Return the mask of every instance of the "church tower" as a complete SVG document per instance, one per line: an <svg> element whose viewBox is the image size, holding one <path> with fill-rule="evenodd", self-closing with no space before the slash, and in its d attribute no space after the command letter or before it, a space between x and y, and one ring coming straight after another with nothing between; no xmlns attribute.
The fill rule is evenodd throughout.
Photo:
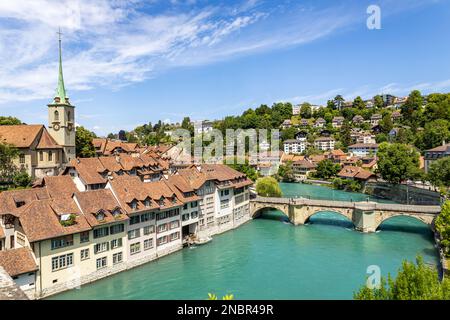
<svg viewBox="0 0 450 320"><path fill-rule="evenodd" d="M59 66L58 83L55 96L52 103L48 104L48 117L49 121L48 126L48 130L51 135L56 141L60 145L63 147L63 163L65 164L76 157L75 142L75 106L71 105L65 89L63 75L61 45L61 32L58 32L59 36Z"/></svg>

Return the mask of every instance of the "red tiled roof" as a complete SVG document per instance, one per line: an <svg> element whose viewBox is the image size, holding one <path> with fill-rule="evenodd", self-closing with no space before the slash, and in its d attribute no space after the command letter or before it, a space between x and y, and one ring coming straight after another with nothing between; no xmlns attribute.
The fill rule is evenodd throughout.
<svg viewBox="0 0 450 320"><path fill-rule="evenodd" d="M19 275L36 271L38 267L31 251L29 248L18 248L10 250L0 251L0 264L11 277Z"/></svg>

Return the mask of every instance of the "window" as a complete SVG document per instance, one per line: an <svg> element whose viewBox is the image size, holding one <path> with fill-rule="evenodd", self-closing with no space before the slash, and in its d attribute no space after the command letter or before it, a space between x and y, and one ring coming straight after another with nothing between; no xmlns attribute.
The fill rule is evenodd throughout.
<svg viewBox="0 0 450 320"><path fill-rule="evenodd" d="M177 233L172 233L170 236L170 240L173 241L179 239L179 232L175 232Z"/></svg>
<svg viewBox="0 0 450 320"><path fill-rule="evenodd" d="M71 113L69 110L67 113L67 120L70 121L71 121Z"/></svg>
<svg viewBox="0 0 450 320"><path fill-rule="evenodd" d="M146 207L150 207L150 200L148 199L147 198L144 202L144 203Z"/></svg>
<svg viewBox="0 0 450 320"><path fill-rule="evenodd" d="M25 155L24 154L20 154L19 156L19 160L20 164L25 164Z"/></svg>
<svg viewBox="0 0 450 320"><path fill-rule="evenodd" d="M110 229L110 233L111 235L119 233L124 232L124 224L116 224L118 225L111 226Z"/></svg>
<svg viewBox="0 0 450 320"><path fill-rule="evenodd" d="M104 237L109 235L109 228L107 227L102 227L104 228L95 229L94 232L94 239Z"/></svg>
<svg viewBox="0 0 450 320"><path fill-rule="evenodd" d="M140 237L140 229L136 229L128 231L128 238L129 240L134 239Z"/></svg>
<svg viewBox="0 0 450 320"><path fill-rule="evenodd" d="M150 220L150 215L149 213L145 213L141 215L141 222L145 222Z"/></svg>
<svg viewBox="0 0 450 320"><path fill-rule="evenodd" d="M54 250L60 248L69 246L73 245L73 235L69 235L64 237L56 238L51 240L51 249Z"/></svg>
<svg viewBox="0 0 450 320"><path fill-rule="evenodd" d="M84 231L86 232L81 232L80 235L80 243L88 242L90 237L89 235L89 231Z"/></svg>
<svg viewBox="0 0 450 320"><path fill-rule="evenodd" d="M107 265L107 257L101 257L103 258L98 258L96 261L96 265L97 269L105 268Z"/></svg>
<svg viewBox="0 0 450 320"><path fill-rule="evenodd" d="M134 216L130 217L129 224L131 225L140 223L140 216L138 215L136 216Z"/></svg>
<svg viewBox="0 0 450 320"><path fill-rule="evenodd" d="M89 249L82 249L80 252L80 259L83 260L89 259Z"/></svg>
<svg viewBox="0 0 450 320"><path fill-rule="evenodd" d="M192 202L191 203L191 208L194 208L198 206L198 202L196 201Z"/></svg>
<svg viewBox="0 0 450 320"><path fill-rule="evenodd" d="M155 229L154 226L148 226L144 227L144 235L148 235L152 233L154 233Z"/></svg>
<svg viewBox="0 0 450 320"><path fill-rule="evenodd" d="M111 249L115 249L121 247L122 247L122 238L118 238L118 239L111 240Z"/></svg>
<svg viewBox="0 0 450 320"><path fill-rule="evenodd" d="M176 221L172 221L170 224L170 229L173 229L179 227L179 222L178 220Z"/></svg>
<svg viewBox="0 0 450 320"><path fill-rule="evenodd" d="M95 244L94 248L94 252L95 254L107 251L109 250L109 244L108 242L105 242L101 243Z"/></svg>
<svg viewBox="0 0 450 320"><path fill-rule="evenodd" d="M117 208L113 210L112 214L114 218L116 218L120 216L121 212L119 208Z"/></svg>
<svg viewBox="0 0 450 320"><path fill-rule="evenodd" d="M198 217L198 213L199 212L195 211L191 213L191 218L193 219Z"/></svg>
<svg viewBox="0 0 450 320"><path fill-rule="evenodd" d="M221 191L221 195L222 197L225 196L229 195L229 190L227 189L228 190L223 190Z"/></svg>
<svg viewBox="0 0 450 320"><path fill-rule="evenodd" d="M188 208L188 204L184 204L183 206L183 210L187 210Z"/></svg>
<svg viewBox="0 0 450 320"><path fill-rule="evenodd" d="M57 121L55 122L59 121L59 113L56 109L54 112L54 121Z"/></svg>
<svg viewBox="0 0 450 320"><path fill-rule="evenodd" d="M187 214L183 214L182 217L182 221L186 221L189 220L190 216L190 215L188 212Z"/></svg>
<svg viewBox="0 0 450 320"><path fill-rule="evenodd" d="M59 162L59 151L56 151L55 154L55 158L56 162Z"/></svg>
<svg viewBox="0 0 450 320"><path fill-rule="evenodd" d="M41 150L39 153L39 161L44 161L44 158L43 153Z"/></svg>
<svg viewBox="0 0 450 320"><path fill-rule="evenodd" d="M48 159L49 163L51 161L53 161L53 155L52 151L49 151L48 154Z"/></svg>
<svg viewBox="0 0 450 320"><path fill-rule="evenodd" d="M162 245L167 243L167 236L163 236L163 237L158 238L158 245Z"/></svg>
<svg viewBox="0 0 450 320"><path fill-rule="evenodd" d="M123 261L123 256L122 252L118 252L120 253L113 254L113 263L114 265Z"/></svg>
<svg viewBox="0 0 450 320"><path fill-rule="evenodd" d="M162 224L158 226L158 232L164 232L168 230L167 228L167 224Z"/></svg>
<svg viewBox="0 0 450 320"><path fill-rule="evenodd" d="M137 208L137 202L138 201L134 200L130 203L130 207L134 210L138 209Z"/></svg>
<svg viewBox="0 0 450 320"><path fill-rule="evenodd" d="M221 209L224 209L229 207L229 200L227 199L225 200L221 200Z"/></svg>
<svg viewBox="0 0 450 320"><path fill-rule="evenodd" d="M52 258L52 271L56 271L64 268L71 267L73 264L73 253L69 253L71 254L67 254L55 257Z"/></svg>
<svg viewBox="0 0 450 320"><path fill-rule="evenodd" d="M148 250L152 248L153 248L153 239L146 239L148 240L144 240L144 250Z"/></svg>
<svg viewBox="0 0 450 320"><path fill-rule="evenodd" d="M132 255L140 252L140 242L136 242L138 243L131 244L130 247L130 254L132 254Z"/></svg>

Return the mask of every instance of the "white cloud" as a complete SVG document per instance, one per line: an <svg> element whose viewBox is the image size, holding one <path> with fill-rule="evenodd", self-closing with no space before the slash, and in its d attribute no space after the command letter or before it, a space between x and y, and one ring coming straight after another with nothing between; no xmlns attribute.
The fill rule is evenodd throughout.
<svg viewBox="0 0 450 320"><path fill-rule="evenodd" d="M8 61L0 65L0 103L51 98L56 84L57 58L56 32L59 26L63 29L63 49L65 81L69 92L93 89L102 86L115 89L153 77L167 69L179 66L200 65L241 55L306 43L328 35L363 18L345 5L323 10L292 5L288 10L281 5L268 9L257 0L245 0L235 5L208 5L201 8L196 1L175 1L176 5L168 10L156 12L151 3L158 1L116 0L60 0L16 0L12 1L0 1L0 61Z"/></svg>

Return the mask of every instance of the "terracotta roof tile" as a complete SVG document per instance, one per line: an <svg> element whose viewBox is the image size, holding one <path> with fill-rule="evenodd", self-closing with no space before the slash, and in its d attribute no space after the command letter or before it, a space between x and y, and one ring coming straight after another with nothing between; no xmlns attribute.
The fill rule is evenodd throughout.
<svg viewBox="0 0 450 320"><path fill-rule="evenodd" d="M41 131L44 127L43 125L5 125L0 127L0 142L12 144L19 148L29 148L38 138Z"/></svg>
<svg viewBox="0 0 450 320"><path fill-rule="evenodd" d="M19 213L19 219L25 232L29 241L33 242L81 232L91 229L85 218L81 213L71 198L61 198L56 200L36 200L22 207ZM64 214L75 214L76 216L75 223L70 226L62 226L60 222L60 216Z"/></svg>
<svg viewBox="0 0 450 320"><path fill-rule="evenodd" d="M29 248L18 248L13 250L0 251L0 264L11 277L31 272L38 270L38 267L31 251Z"/></svg>
<svg viewBox="0 0 450 320"><path fill-rule="evenodd" d="M40 136L38 144L36 148L39 149L62 149L62 146L58 145L54 138L51 136L45 128L43 128L41 136Z"/></svg>

